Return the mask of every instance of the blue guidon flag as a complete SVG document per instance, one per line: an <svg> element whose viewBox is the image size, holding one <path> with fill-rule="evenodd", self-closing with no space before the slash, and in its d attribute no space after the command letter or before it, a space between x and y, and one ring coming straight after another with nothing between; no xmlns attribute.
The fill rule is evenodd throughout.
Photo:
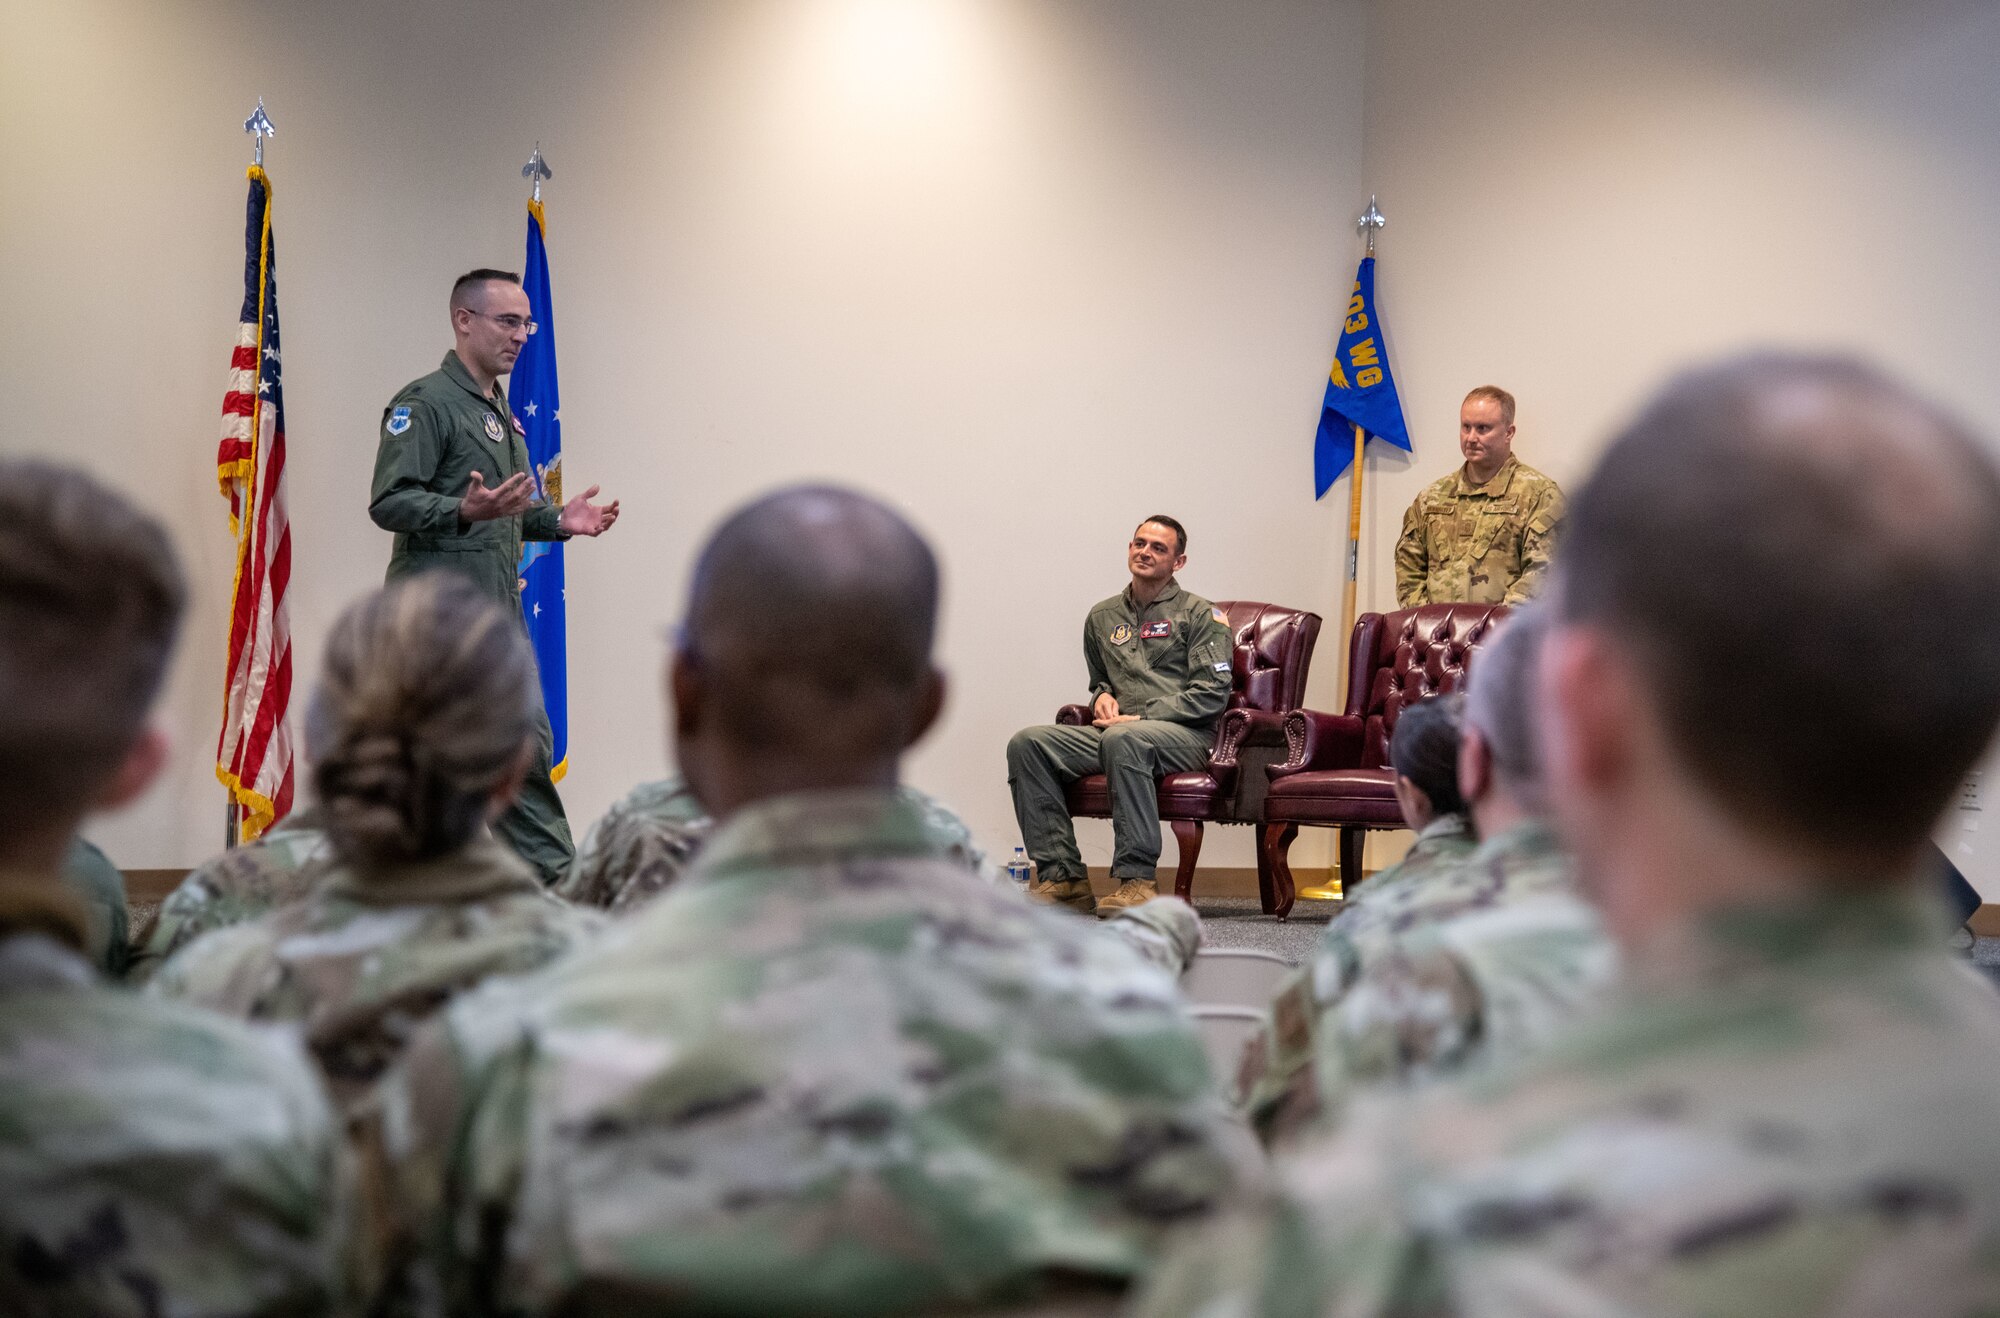
<svg viewBox="0 0 2000 1318"><path fill-rule="evenodd" d="M524 436L535 481L535 498L560 506L563 500L559 395L551 293L545 246L545 214L539 201L530 201L523 283L535 327L515 363L510 379L509 402ZM553 735L552 778L559 782L566 772L568 743L564 547L561 541L524 541L519 567L522 611L539 669L542 695Z"/></svg>
<svg viewBox="0 0 2000 1318"><path fill-rule="evenodd" d="M1386 343L1374 296L1374 259L1371 255L1360 262L1327 384L1314 447L1316 498L1323 496L1354 460L1353 427L1359 426L1371 440L1379 438L1407 452L1413 449L1387 359Z"/></svg>

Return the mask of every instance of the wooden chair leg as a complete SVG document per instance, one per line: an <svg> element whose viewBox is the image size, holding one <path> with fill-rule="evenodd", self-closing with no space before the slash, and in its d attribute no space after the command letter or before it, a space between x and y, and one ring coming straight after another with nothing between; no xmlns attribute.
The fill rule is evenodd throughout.
<svg viewBox="0 0 2000 1318"><path fill-rule="evenodd" d="M1344 897L1351 897L1362 881L1365 846L1367 831L1360 827L1344 827L1339 830L1339 876Z"/></svg>
<svg viewBox="0 0 2000 1318"><path fill-rule="evenodd" d="M1281 921L1286 920L1295 902L1296 890L1288 862L1288 849L1298 832L1297 824L1274 824L1261 826L1258 850L1260 893L1264 912L1275 916Z"/></svg>
<svg viewBox="0 0 2000 1318"><path fill-rule="evenodd" d="M1175 896L1191 902L1192 881L1203 840L1203 825L1199 820L1170 820L1178 846L1178 865L1175 881Z"/></svg>

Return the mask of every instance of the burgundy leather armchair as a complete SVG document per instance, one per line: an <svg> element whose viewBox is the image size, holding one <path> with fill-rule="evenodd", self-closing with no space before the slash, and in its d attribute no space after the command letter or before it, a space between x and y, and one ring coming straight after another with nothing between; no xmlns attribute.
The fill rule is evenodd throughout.
<svg viewBox="0 0 2000 1318"><path fill-rule="evenodd" d="M1266 781L1262 774L1241 772L1247 760L1257 769L1283 758L1286 741L1285 718L1299 707L1321 623L1319 615L1278 605L1246 601L1218 601L1232 635L1232 694L1218 723L1208 763L1202 770L1164 775L1157 792L1161 816L1175 832L1178 854L1174 893L1189 900L1206 822L1257 824ZM1101 773L1077 778L1067 789L1067 804L1072 817L1110 818L1108 783ZM1276 913L1277 892L1259 846L1259 888L1265 912ZM1057 710L1057 724L1088 726L1093 719L1089 705L1074 704Z"/></svg>
<svg viewBox="0 0 2000 1318"><path fill-rule="evenodd" d="M1294 891L1287 850L1302 825L1339 829L1339 873L1345 892L1360 882L1366 830L1404 827L1394 792L1394 770L1389 767L1388 742L1402 707L1455 689L1462 683L1474 650L1509 612L1505 606L1455 603L1426 605L1386 614L1368 613L1358 618L1351 638L1346 705L1340 714L1298 709L1284 717L1287 756L1269 767L1260 843L1260 875L1269 873L1280 908L1289 912Z"/></svg>

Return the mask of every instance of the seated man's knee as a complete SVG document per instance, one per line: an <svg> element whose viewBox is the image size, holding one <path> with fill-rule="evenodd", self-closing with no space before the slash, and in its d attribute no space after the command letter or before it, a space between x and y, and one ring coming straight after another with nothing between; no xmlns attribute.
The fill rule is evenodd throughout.
<svg viewBox="0 0 2000 1318"><path fill-rule="evenodd" d="M1114 762L1127 762L1150 758L1151 750L1149 741L1139 732L1140 723L1119 723L1106 727L1100 745L1100 755L1104 764L1108 765Z"/></svg>
<svg viewBox="0 0 2000 1318"><path fill-rule="evenodd" d="M1040 739L1037 734L1041 731L1041 726L1031 726L1018 731L1010 738L1006 748L1006 757L1010 770L1024 763L1038 754L1040 746Z"/></svg>

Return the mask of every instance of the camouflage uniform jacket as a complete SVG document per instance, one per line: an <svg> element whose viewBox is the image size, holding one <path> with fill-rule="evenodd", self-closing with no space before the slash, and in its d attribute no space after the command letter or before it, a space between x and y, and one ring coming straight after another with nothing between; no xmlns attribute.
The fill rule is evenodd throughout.
<svg viewBox="0 0 2000 1318"><path fill-rule="evenodd" d="M1575 892L1570 861L1547 826L1533 821L1499 834L1468 854L1463 826L1434 837L1435 823L1413 849L1415 868L1398 868L1361 887L1353 909L1335 918L1316 957L1287 980L1274 997L1265 1031L1247 1047L1237 1094L1267 1138L1284 1139L1315 1118L1332 1116L1355 1085L1386 1080L1419 1083L1478 1061L1527 1055L1598 1002L1615 973L1614 950L1594 911Z"/></svg>
<svg viewBox="0 0 2000 1318"><path fill-rule="evenodd" d="M1564 497L1556 482L1511 456L1483 486L1468 485L1463 466L1427 487L1407 509L1396 551L1397 599L1403 609L1429 603L1464 602L1514 605L1533 596L1549 563L1556 531L1564 510Z"/></svg>
<svg viewBox="0 0 2000 1318"><path fill-rule="evenodd" d="M372 871L337 865L309 896L252 921L199 938L162 967L148 989L155 994L184 998L245 1019L299 1021L307 1044L342 1106L351 1106L400 1052L412 1033L451 997L490 977L532 970L583 943L599 926L599 919L547 894L524 864L500 843L483 837L447 857Z"/></svg>
<svg viewBox="0 0 2000 1318"><path fill-rule="evenodd" d="M1202 1215L1236 1182L1246 1151L1213 1087L1196 1032L1169 977L1083 919L999 892L942 858L920 813L890 791L801 792L756 803L727 822L677 886L606 934L589 955L455 1003L384 1083L380 1175L390 1178L404 1231L417 1233L428 1256L417 1289L453 1311L603 1312L677 1306L691 1312L884 1313L1035 1295L1051 1275L1118 1287L1145 1269L1165 1226Z"/></svg>
<svg viewBox="0 0 2000 1318"><path fill-rule="evenodd" d="M149 1000L100 982L81 954L81 913L71 898L45 892L37 878L0 875L0 1313L11 1315L305 1315L342 1311L349 1224L340 1135L317 1078L294 1042L183 1005Z"/></svg>
<svg viewBox="0 0 2000 1318"><path fill-rule="evenodd" d="M1793 1315L1972 1315L2000 1312L2000 1007L1990 986L1942 949L1946 920L1925 902L1903 893L1868 893L1724 914L1680 941L1635 949L1610 1008L1522 1067L1490 1068L1410 1098L1357 1101L1343 1130L1291 1159L1280 1190L1179 1252L1142 1311L1161 1314L1522 1315L1700 1314L1729 1318L1789 1318Z"/></svg>
<svg viewBox="0 0 2000 1318"><path fill-rule="evenodd" d="M567 877L555 888L558 895L577 904L623 913L640 906L678 879L713 828L713 821L682 778L675 777L638 786L613 806L588 834ZM1148 958L1177 976L1188 968L1202 941L1200 917L1184 902L1126 908L1098 927L1132 945ZM1006 889L1016 886L991 861L962 818L941 801L910 786L898 786L895 793L920 814L940 856L961 864L987 883Z"/></svg>
<svg viewBox="0 0 2000 1318"><path fill-rule="evenodd" d="M293 815L255 841L226 851L189 873L157 909L138 933L126 973L127 980L144 983L176 951L210 930L245 922L305 895L332 864L331 844L313 811Z"/></svg>
<svg viewBox="0 0 2000 1318"><path fill-rule="evenodd" d="M556 887L557 894L577 904L615 911L631 908L658 894L679 877L714 824L683 778L673 777L637 786L608 810L586 837L567 877ZM939 800L905 785L895 790L923 813L944 854L991 882L1002 877L962 819Z"/></svg>

